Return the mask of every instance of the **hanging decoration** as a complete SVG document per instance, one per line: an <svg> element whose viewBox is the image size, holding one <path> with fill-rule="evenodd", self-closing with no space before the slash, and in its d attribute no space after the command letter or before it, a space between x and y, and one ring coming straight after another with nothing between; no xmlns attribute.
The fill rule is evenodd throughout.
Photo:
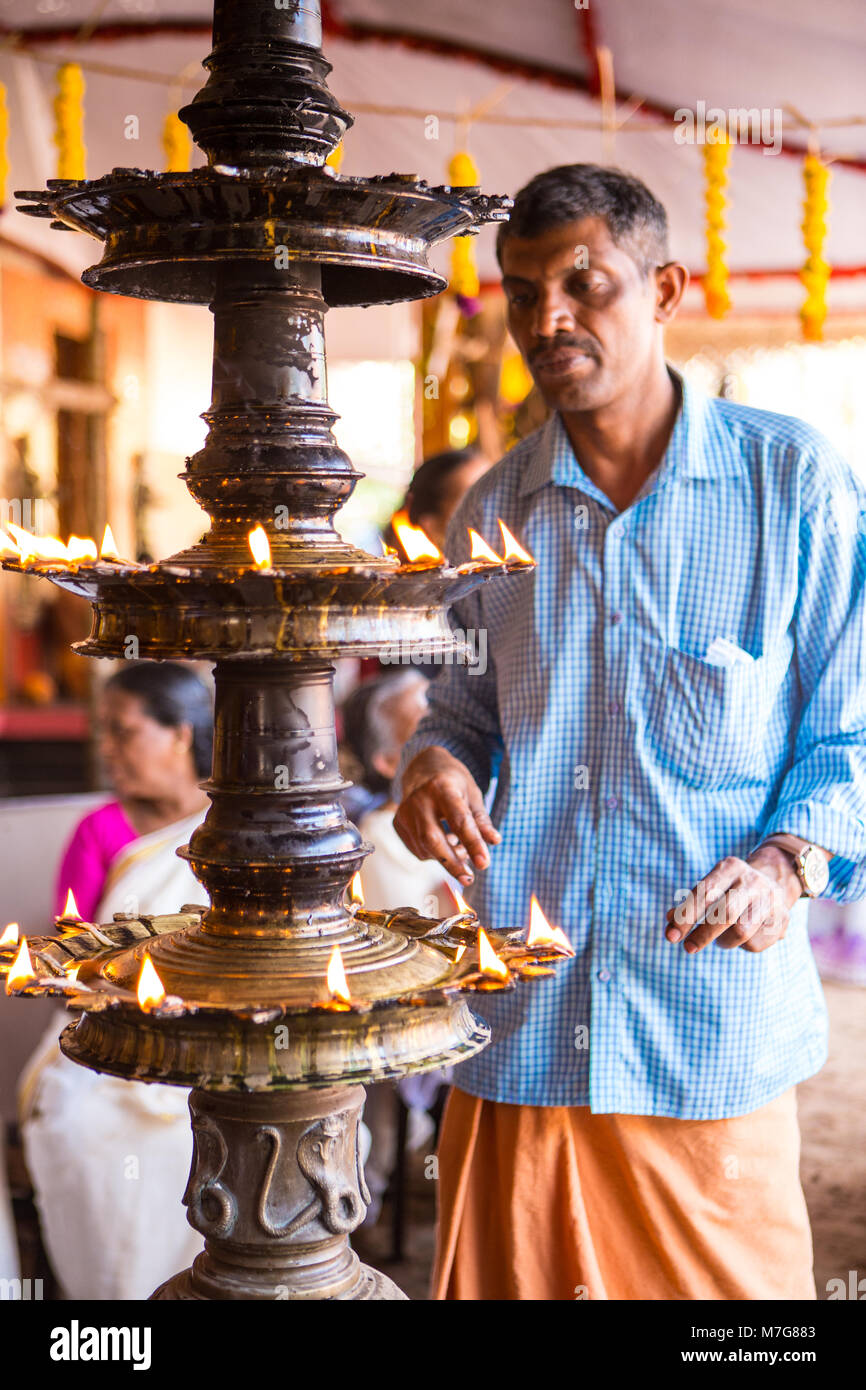
<svg viewBox="0 0 866 1390"><path fill-rule="evenodd" d="M452 249L450 287L464 316L470 318L480 310L480 285L475 254L474 239L471 235L455 237ZM453 156L448 165L449 182L452 187L478 187L480 182L479 170L467 151L458 151Z"/></svg>
<svg viewBox="0 0 866 1390"><path fill-rule="evenodd" d="M804 339L817 342L823 340L823 328L827 312L826 293L831 270L823 254L827 233L827 215L829 207L827 192L831 172L816 152L810 151L804 158L804 183L805 187L804 216L801 224L807 257L799 276L808 293L800 311Z"/></svg>
<svg viewBox="0 0 866 1390"><path fill-rule="evenodd" d="M731 145L726 133L716 131L716 143L707 142L703 148L705 183L707 270L702 282L707 312L713 319L722 319L728 312L732 304L727 289L729 273L725 255L728 246L722 235L726 229L727 191Z"/></svg>
<svg viewBox="0 0 866 1390"><path fill-rule="evenodd" d="M526 398L532 389L534 382L520 353L511 351L504 354L500 370L499 391L500 399L508 406L516 406Z"/></svg>
<svg viewBox="0 0 866 1390"><path fill-rule="evenodd" d="M54 102L55 126L54 142L58 150L57 176L61 179L77 180L85 178L86 151L84 141L84 101L85 83L82 68L76 63L65 63L57 70L57 91Z"/></svg>
<svg viewBox="0 0 866 1390"><path fill-rule="evenodd" d="M7 199L7 187L10 168L8 154L8 140L9 128L6 89L5 84L0 83L0 212L5 208Z"/></svg>
<svg viewBox="0 0 866 1390"><path fill-rule="evenodd" d="M188 127L182 122L176 112L172 111L166 116L163 126L162 139L166 162L165 167L167 172L189 172L191 165L192 141Z"/></svg>

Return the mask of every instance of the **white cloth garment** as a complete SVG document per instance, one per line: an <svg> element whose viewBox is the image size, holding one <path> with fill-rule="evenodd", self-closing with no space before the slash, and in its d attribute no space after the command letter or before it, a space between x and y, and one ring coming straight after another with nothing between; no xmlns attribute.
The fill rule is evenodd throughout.
<svg viewBox="0 0 866 1390"><path fill-rule="evenodd" d="M127 1081L94 1072L68 1060L59 1052L58 1035L71 1016L60 1010L21 1077L19 1092L22 1137L49 1259L67 1299L144 1300L167 1278L189 1265L203 1247L202 1237L189 1226L181 1200L190 1167L192 1144L186 1088ZM110 923L114 912L173 913L185 904L206 903L206 895L186 862L175 855L203 818L200 814L138 838L125 847L112 862L95 919Z"/></svg>

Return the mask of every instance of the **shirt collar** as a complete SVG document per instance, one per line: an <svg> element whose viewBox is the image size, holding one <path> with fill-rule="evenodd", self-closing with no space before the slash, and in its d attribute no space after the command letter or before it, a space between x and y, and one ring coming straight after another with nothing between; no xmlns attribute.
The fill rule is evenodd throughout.
<svg viewBox="0 0 866 1390"><path fill-rule="evenodd" d="M712 399L691 385L669 365L668 371L681 391L681 403L666 451L653 477L657 486L679 477L712 478L739 472L742 466L738 453L731 447L731 441L714 415ZM552 414L542 429L538 447L533 453L523 474L520 490L522 495L529 494L548 484L575 488L599 496L599 491L580 466L561 415L558 411Z"/></svg>

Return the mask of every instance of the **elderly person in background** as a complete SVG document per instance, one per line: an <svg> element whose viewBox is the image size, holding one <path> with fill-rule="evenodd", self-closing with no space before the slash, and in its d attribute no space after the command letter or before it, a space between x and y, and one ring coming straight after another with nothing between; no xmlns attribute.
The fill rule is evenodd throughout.
<svg viewBox="0 0 866 1390"><path fill-rule="evenodd" d="M421 866L394 830L393 819L396 806L389 791L404 745L414 732L427 707L428 680L414 668L392 671L358 687L344 704L344 735L363 770L363 786L375 796L375 803L359 817L358 826L365 839L374 845L374 853L367 858L361 872L366 907L376 910L409 905L428 916L446 916L454 911L454 901L445 887L449 877L436 862Z"/></svg>
<svg viewBox="0 0 866 1390"><path fill-rule="evenodd" d="M177 1199L187 1177L192 1150L185 1089L125 1081L88 1070L61 1056L57 1039L69 1016L59 1014L22 1075L19 1098L23 1142L49 1259L67 1299L144 1299L166 1278L189 1263L202 1247L201 1237L189 1227ZM199 783L211 767L212 699L206 684L184 666L170 662L132 664L107 680L100 702L98 742L116 796L81 820L63 857L55 888L58 914L71 887L83 920L110 923L114 913L171 913L192 902L206 903L205 893L178 852L203 819L208 803Z"/></svg>

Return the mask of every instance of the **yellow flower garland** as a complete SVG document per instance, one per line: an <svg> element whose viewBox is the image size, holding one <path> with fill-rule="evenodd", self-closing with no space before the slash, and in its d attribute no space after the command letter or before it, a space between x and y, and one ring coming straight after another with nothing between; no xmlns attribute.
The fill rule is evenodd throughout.
<svg viewBox="0 0 866 1390"><path fill-rule="evenodd" d="M703 149L705 182L707 269L703 282L703 287L707 312L713 318L722 319L728 312L732 304L727 290L728 270L725 255L727 244L722 235L726 228L728 169L731 152L731 144L726 136L716 143L706 143Z"/></svg>
<svg viewBox="0 0 866 1390"><path fill-rule="evenodd" d="M191 164L192 141L188 127L183 123L175 112L170 112L166 117L163 125L162 140L166 161L166 172L188 172Z"/></svg>
<svg viewBox="0 0 866 1390"><path fill-rule="evenodd" d="M10 168L8 154L8 138L9 130L8 113L5 84L0 83L0 209L5 207L7 199L7 185Z"/></svg>
<svg viewBox="0 0 866 1390"><path fill-rule="evenodd" d="M807 153L804 162L805 201L802 227L804 242L808 255L799 277L808 293L799 313L806 341L822 341L823 327L827 313L826 293L830 275L830 267L822 254L827 234L827 215L829 208L827 192L831 172L814 153Z"/></svg>
<svg viewBox="0 0 866 1390"><path fill-rule="evenodd" d="M469 299L476 298L481 291L475 255L474 238L469 235L455 237L452 247L450 289L457 295ZM448 167L449 179L451 187L469 187L478 186L480 182L479 172L471 156L465 150L454 153Z"/></svg>
<svg viewBox="0 0 866 1390"><path fill-rule="evenodd" d="M73 63L65 63L57 71L57 91L54 102L55 125L54 142L58 150L58 179L84 179L86 155L84 140L84 102L85 82L81 67Z"/></svg>

